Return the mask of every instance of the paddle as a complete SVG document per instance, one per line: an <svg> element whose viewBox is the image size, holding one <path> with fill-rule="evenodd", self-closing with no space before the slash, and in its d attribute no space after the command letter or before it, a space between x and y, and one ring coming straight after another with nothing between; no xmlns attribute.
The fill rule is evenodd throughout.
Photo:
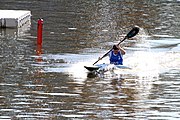
<svg viewBox="0 0 180 120"><path fill-rule="evenodd" d="M120 41L117 45L119 46L120 44L121 43L125 40L133 37L139 32L139 28L138 27L134 27L124 38L124 39ZM114 48L110 48L112 49L110 50L99 59L95 62L92 64L94 65L100 60L102 59L109 54L109 52Z"/></svg>

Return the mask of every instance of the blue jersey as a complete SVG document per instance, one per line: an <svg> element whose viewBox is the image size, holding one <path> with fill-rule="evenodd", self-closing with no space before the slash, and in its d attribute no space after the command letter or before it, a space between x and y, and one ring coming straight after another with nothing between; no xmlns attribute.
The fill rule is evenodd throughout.
<svg viewBox="0 0 180 120"><path fill-rule="evenodd" d="M122 56L119 50L118 54L114 54L114 52L112 50L109 55L110 59L110 64L119 65L123 65L123 61Z"/></svg>

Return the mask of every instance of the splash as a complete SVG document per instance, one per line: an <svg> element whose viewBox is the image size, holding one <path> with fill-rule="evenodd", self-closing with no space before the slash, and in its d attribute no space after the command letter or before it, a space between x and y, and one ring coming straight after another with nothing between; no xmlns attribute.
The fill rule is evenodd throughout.
<svg viewBox="0 0 180 120"><path fill-rule="evenodd" d="M159 56L151 52L143 51L137 51L133 53L132 57L127 58L128 63L131 68L133 68L132 73L130 74L135 74L141 78L145 78L143 77L149 78L158 77L160 68L159 63L159 61L157 59Z"/></svg>
<svg viewBox="0 0 180 120"><path fill-rule="evenodd" d="M168 71L174 69L179 69L180 65L178 61L179 61L180 56L179 47L179 39L167 38L156 39L155 40L154 35L150 36L148 34L145 30L141 28L139 35L137 36L137 40L135 45L127 49L129 49L134 51L132 54L128 55L124 61L127 61L128 64L126 64L134 69L131 72L131 74L135 74L141 79L145 78L152 79L158 79L159 75L160 74Z"/></svg>
<svg viewBox="0 0 180 120"><path fill-rule="evenodd" d="M84 66L88 65L92 65L92 63L88 62L77 62L79 63L72 64L71 67L70 67L67 69L68 73L72 75L73 78L79 81L81 81L85 79L86 77L87 79L87 72L84 67Z"/></svg>

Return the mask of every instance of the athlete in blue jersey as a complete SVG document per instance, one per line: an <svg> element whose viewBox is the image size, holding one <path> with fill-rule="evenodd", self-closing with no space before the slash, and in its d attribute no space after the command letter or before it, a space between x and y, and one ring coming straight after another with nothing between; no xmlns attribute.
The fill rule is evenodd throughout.
<svg viewBox="0 0 180 120"><path fill-rule="evenodd" d="M119 65L123 65L123 59L122 55L124 55L126 53L125 50L120 47L116 45L115 46L114 44L113 49L109 54L109 56L110 64Z"/></svg>
<svg viewBox="0 0 180 120"><path fill-rule="evenodd" d="M122 56L126 53L124 49L116 45L113 45L113 49L109 52L108 57L109 55L110 64L119 65L123 65L123 57Z"/></svg>

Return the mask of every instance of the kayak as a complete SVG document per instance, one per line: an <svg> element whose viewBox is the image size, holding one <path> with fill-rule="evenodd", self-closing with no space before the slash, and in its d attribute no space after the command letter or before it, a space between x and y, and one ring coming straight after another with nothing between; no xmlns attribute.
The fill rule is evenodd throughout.
<svg viewBox="0 0 180 120"><path fill-rule="evenodd" d="M122 65L107 64L104 63L105 64L100 64L89 66L84 66L88 71L93 72L94 72L98 71L96 72L101 71L106 72L107 71L111 71L115 69L132 69L126 66Z"/></svg>

